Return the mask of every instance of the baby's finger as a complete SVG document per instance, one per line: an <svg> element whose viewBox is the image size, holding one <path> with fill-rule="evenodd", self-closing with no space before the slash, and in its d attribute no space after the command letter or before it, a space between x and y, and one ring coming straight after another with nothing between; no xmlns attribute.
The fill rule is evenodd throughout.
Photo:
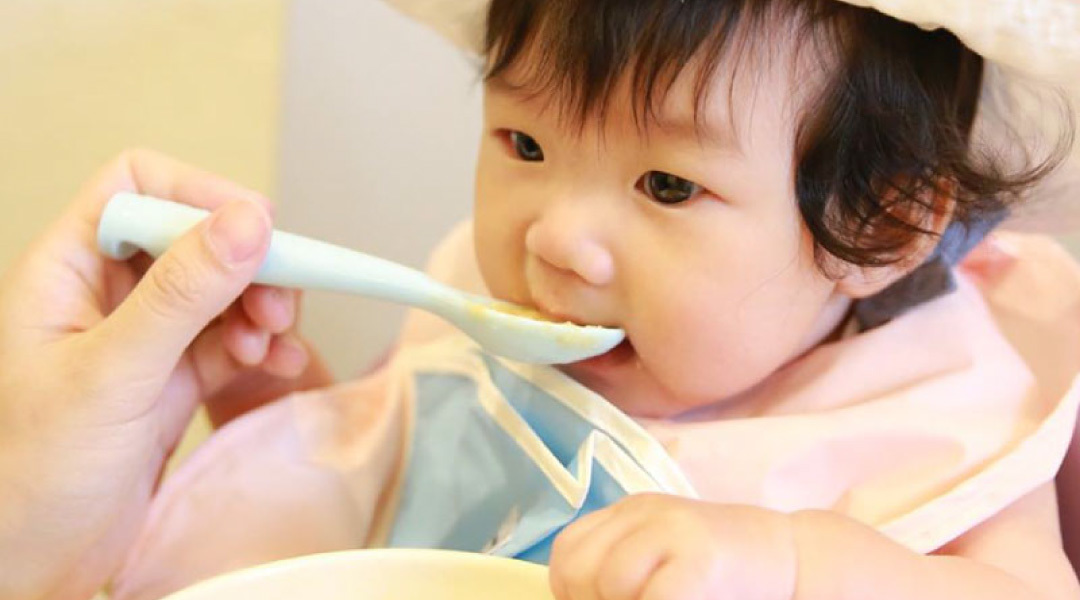
<svg viewBox="0 0 1080 600"><path fill-rule="evenodd" d="M576 600L572 593L567 570L573 567L572 558L581 541L587 538L590 533L598 529L613 513L610 509L596 511L578 519L565 528L556 538L553 544L549 565L549 584L553 594L557 600Z"/></svg>
<svg viewBox="0 0 1080 600"><path fill-rule="evenodd" d="M652 576L647 582L640 596L640 600L669 600L675 598L682 600L736 600L728 595L708 597L709 585L712 579L711 575L708 571L700 562L684 557L677 559L669 559L656 569Z"/></svg>
<svg viewBox="0 0 1080 600"><path fill-rule="evenodd" d="M614 509L610 507L605 509L592 512L575 520L558 535L553 545L553 553L557 553L569 551L578 545L580 541L588 538L591 532L600 526L614 515Z"/></svg>
<svg viewBox="0 0 1080 600"><path fill-rule="evenodd" d="M668 557L667 547L668 541L663 531L655 527L646 527L636 529L613 545L597 573L596 584L598 596L606 600L636 600L640 598L647 582Z"/></svg>
<svg viewBox="0 0 1080 600"><path fill-rule="evenodd" d="M561 600L597 600L601 598L597 587L598 575L604 562L616 544L634 531L635 521L625 519L612 509L591 514L576 523L556 539L551 558L550 575L553 590Z"/></svg>
<svg viewBox="0 0 1080 600"><path fill-rule="evenodd" d="M257 326L248 317L245 311L234 305L227 310L223 318L224 328L222 341L229 352L239 364L250 366L257 366L266 358L269 348L271 337L271 333L267 330Z"/></svg>
<svg viewBox="0 0 1080 600"><path fill-rule="evenodd" d="M296 323L297 307L297 291L282 288L263 286L251 286L242 296L241 303L248 317L253 324L274 334L281 334L287 331Z"/></svg>

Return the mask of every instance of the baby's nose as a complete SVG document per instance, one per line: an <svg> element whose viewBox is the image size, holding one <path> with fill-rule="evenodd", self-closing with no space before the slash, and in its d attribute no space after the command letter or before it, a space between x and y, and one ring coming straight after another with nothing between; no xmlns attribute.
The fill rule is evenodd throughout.
<svg viewBox="0 0 1080 600"><path fill-rule="evenodd" d="M537 258L553 267L573 274L590 285L600 287L610 284L614 278L615 272L614 260L611 253L601 241L581 228L558 223L555 219L542 219L533 223L527 231L525 241L527 250Z"/></svg>

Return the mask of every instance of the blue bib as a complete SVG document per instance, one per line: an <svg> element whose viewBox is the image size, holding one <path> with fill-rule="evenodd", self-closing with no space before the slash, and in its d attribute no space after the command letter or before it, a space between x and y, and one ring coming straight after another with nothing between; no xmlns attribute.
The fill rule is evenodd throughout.
<svg viewBox="0 0 1080 600"><path fill-rule="evenodd" d="M610 505L629 494L652 492L695 496L692 488L665 450L635 422L600 397L553 368L520 364L483 354L473 343L455 337L452 341L410 351L403 359L411 366L414 408L400 499L387 542L389 547L436 548L489 553L547 564L554 536L575 519Z"/></svg>

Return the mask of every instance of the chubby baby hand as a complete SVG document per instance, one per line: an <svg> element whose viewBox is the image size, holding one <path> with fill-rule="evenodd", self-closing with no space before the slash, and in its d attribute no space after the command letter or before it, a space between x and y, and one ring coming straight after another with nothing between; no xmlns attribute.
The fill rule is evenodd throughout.
<svg viewBox="0 0 1080 600"><path fill-rule="evenodd" d="M752 507L709 503L672 496L650 494L629 497L608 508L591 514L573 523L556 539L550 563L550 581L557 600L790 600L796 592L797 556L792 520L785 514Z"/></svg>

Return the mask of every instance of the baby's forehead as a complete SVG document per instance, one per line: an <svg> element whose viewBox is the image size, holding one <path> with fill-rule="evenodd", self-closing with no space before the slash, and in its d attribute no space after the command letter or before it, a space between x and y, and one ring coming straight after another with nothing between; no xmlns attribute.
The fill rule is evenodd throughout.
<svg viewBox="0 0 1080 600"><path fill-rule="evenodd" d="M820 88L815 83L824 80L819 60L805 68L790 43L758 52L751 47L740 53L721 56L716 61L703 54L695 55L674 73L643 72L645 66L631 62L616 74L605 89L597 90L555 79L546 69L543 55L533 51L523 53L512 65L488 77L485 84L490 92L524 105L534 113L555 118L566 131L579 132L585 129L618 130L633 128L643 135L695 138L702 142L737 149L752 128L763 119L778 120L793 127L802 113L808 90Z"/></svg>
<svg viewBox="0 0 1080 600"><path fill-rule="evenodd" d="M641 130L684 131L689 123L700 138L743 137L761 112L782 112L786 121L796 123L812 95L820 91L831 61L808 26L795 9L769 11L766 5L793 6L784 0L768 2L687 3L687 7L712 6L702 19L675 11L651 24L635 20L631 9L620 16L590 15L585 3L551 0L543 6L558 5L562 8L540 9L515 23L505 14L489 23L486 79L490 86L549 113L556 113L569 129L607 125L609 121L628 120ZM604 34L583 25L577 17L604 18Z"/></svg>

